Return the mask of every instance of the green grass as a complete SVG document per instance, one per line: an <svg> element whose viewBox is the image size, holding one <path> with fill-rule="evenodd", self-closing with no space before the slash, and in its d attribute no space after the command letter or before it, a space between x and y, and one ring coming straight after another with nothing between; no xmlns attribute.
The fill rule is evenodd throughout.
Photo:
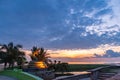
<svg viewBox="0 0 120 80"><path fill-rule="evenodd" d="M69 71L84 71L96 68L104 66L108 66L107 65L101 64L69 64Z"/></svg>
<svg viewBox="0 0 120 80"><path fill-rule="evenodd" d="M0 71L0 75L9 76L15 78L19 80L43 80L39 78L40 79L36 79L35 77L25 74L20 70L3 70L5 71Z"/></svg>

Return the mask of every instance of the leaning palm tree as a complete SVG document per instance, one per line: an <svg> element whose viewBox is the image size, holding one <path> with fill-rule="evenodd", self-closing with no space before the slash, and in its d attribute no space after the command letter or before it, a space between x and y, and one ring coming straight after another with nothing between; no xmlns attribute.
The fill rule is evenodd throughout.
<svg viewBox="0 0 120 80"><path fill-rule="evenodd" d="M6 50L6 55L3 59L4 64L4 68L6 68L8 62L10 68L11 66L13 68L15 62L19 56L20 54L19 55L20 51L19 49L23 47L20 45L14 45L13 42L11 42L7 45L8 44L3 44L1 48L1 50Z"/></svg>
<svg viewBox="0 0 120 80"><path fill-rule="evenodd" d="M47 59L48 61L49 55L46 53L48 52L43 49L45 48L41 48L33 47L32 52L31 59L33 60L40 61L44 61L44 63Z"/></svg>
<svg viewBox="0 0 120 80"><path fill-rule="evenodd" d="M48 66L48 64L49 58L48 60L49 56L49 55L46 50L43 49L45 48L41 48L33 47L31 57L32 61L34 61L39 62L37 63L44 62L46 64L43 64ZM39 66L39 65L38 64L38 66ZM43 67L44 67L45 66L43 66Z"/></svg>
<svg viewBox="0 0 120 80"><path fill-rule="evenodd" d="M36 54L38 54L38 50L39 50L37 47L33 46L32 50L31 48L32 54L30 56L32 60L32 61L36 61L37 59Z"/></svg>

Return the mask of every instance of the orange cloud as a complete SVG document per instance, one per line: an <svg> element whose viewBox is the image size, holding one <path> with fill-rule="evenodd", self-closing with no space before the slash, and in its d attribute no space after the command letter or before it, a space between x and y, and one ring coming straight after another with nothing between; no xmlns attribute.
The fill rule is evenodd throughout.
<svg viewBox="0 0 120 80"><path fill-rule="evenodd" d="M77 49L63 50L48 50L48 53L50 53L50 56L53 57L62 57L75 58L83 58L90 57L94 57L94 54L98 54L101 55L105 54L105 51L110 49L116 52L120 52L120 46L113 46L109 45L105 44L107 45L102 45L97 48L87 49Z"/></svg>
<svg viewBox="0 0 120 80"><path fill-rule="evenodd" d="M85 63L84 62L84 61L87 62L92 61L90 62L95 61L102 61L99 59L99 60L95 58L93 58L95 53L100 55L104 55L106 50L110 50L108 49L115 51L116 52L120 52L120 46L113 46L106 44L107 45L102 45L97 48L87 49L72 49L58 50L48 50L46 51L50 54L51 58L51 59L55 60L54 59L68 62L76 62L77 61ZM31 54L31 51L29 50L23 50L27 53L25 54ZM30 60L30 58L31 57L27 56L28 60ZM99 62L101 63L103 62Z"/></svg>

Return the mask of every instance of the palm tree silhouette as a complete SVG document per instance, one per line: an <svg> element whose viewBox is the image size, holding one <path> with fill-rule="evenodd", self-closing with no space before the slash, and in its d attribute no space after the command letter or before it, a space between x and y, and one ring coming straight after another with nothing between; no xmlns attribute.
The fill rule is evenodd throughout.
<svg viewBox="0 0 120 80"><path fill-rule="evenodd" d="M15 61L17 61L19 56L21 55L21 51L18 49L22 48L22 45L17 44L19 45L14 45L13 42L11 42L7 45L8 44L3 44L1 48L1 50L6 50L5 54L4 55L6 56L2 57L2 59L4 63L4 68L6 68L8 62L10 68L11 66L13 69ZM23 53L22 54L23 56Z"/></svg>
<svg viewBox="0 0 120 80"><path fill-rule="evenodd" d="M49 58L49 54L46 52L48 51L43 48L38 48L34 46L31 50L32 52L32 53L31 57L32 61L40 61L44 62L47 66L49 65L48 61L51 61L47 58Z"/></svg>
<svg viewBox="0 0 120 80"><path fill-rule="evenodd" d="M27 62L25 56L25 52L20 51L19 53L18 51L18 54L16 58L16 61L19 68L23 68L24 64Z"/></svg>
<svg viewBox="0 0 120 80"><path fill-rule="evenodd" d="M30 56L32 60L32 61L36 61L37 59L36 54L38 54L37 50L38 52L38 48L35 46L33 46L32 50L31 48L32 54L31 56L30 54Z"/></svg>

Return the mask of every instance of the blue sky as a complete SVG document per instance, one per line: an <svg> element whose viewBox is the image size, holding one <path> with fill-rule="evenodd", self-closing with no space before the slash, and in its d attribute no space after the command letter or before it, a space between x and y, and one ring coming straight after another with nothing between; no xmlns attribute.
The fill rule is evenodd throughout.
<svg viewBox="0 0 120 80"><path fill-rule="evenodd" d="M1 38L0 39L0 43L7 43L13 41L14 43L18 43L22 44L25 48L29 49L34 45L47 48L50 49L85 49L96 48L101 45L106 45L106 44L110 45L119 46L120 44L120 15L119 16L120 10L120 4L119 6L120 1L118 0L0 0L0 34Z"/></svg>

